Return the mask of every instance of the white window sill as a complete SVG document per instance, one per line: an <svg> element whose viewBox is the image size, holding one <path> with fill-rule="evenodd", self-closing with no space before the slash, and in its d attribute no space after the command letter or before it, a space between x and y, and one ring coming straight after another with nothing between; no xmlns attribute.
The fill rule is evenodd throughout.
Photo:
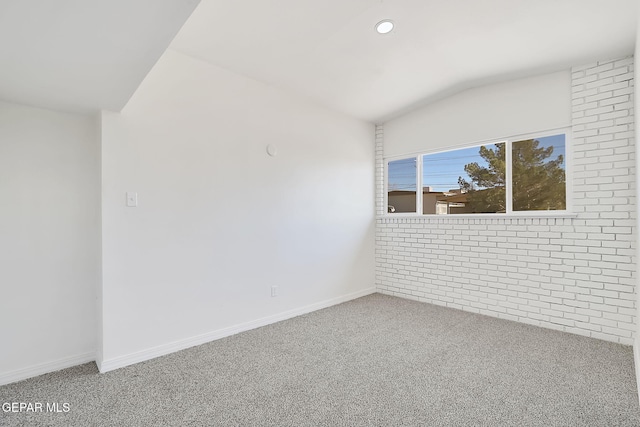
<svg viewBox="0 0 640 427"><path fill-rule="evenodd" d="M516 219L535 218L539 219L558 218L576 218L579 214L570 212L539 211L537 212L516 213L504 214L493 213L475 214L448 214L444 215L405 213L379 215L375 217L378 219L423 219L427 220L434 219Z"/></svg>

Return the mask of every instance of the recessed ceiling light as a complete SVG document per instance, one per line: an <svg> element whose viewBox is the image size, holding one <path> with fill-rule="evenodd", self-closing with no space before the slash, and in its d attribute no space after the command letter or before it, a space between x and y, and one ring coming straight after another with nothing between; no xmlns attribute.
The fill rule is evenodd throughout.
<svg viewBox="0 0 640 427"><path fill-rule="evenodd" d="M390 20L382 20L375 25L375 29L378 33L382 34L386 34L392 31L394 27L394 23Z"/></svg>

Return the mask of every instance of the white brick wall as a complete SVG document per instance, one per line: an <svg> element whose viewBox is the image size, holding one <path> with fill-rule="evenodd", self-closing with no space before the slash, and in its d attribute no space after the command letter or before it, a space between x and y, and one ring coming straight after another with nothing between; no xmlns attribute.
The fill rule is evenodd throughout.
<svg viewBox="0 0 640 427"><path fill-rule="evenodd" d="M384 133L382 125L376 125L375 132L375 174L376 196L376 215L383 215L386 211L384 204L384 168L383 151Z"/></svg>
<svg viewBox="0 0 640 427"><path fill-rule="evenodd" d="M574 218L516 218L396 217L378 217L376 232L376 284L380 292L625 344L633 344L636 312L635 225L636 210L635 189L635 154L633 98L633 57L576 67L572 71L573 210L578 215ZM384 214L383 128L376 126L376 203L378 216Z"/></svg>

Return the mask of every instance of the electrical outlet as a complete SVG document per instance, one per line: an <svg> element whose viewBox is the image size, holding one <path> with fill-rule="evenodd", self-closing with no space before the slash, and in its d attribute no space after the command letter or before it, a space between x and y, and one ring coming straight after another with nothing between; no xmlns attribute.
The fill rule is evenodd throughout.
<svg viewBox="0 0 640 427"><path fill-rule="evenodd" d="M271 297L275 297L278 296L278 286L274 286L276 285L272 286L271 287Z"/></svg>

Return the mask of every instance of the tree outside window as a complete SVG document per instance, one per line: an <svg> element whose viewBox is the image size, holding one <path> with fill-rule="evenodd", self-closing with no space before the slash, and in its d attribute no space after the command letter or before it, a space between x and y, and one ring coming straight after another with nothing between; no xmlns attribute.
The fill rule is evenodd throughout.
<svg viewBox="0 0 640 427"><path fill-rule="evenodd" d="M555 135L548 137L515 141L511 145L511 163L512 211L566 210L566 175L564 163L565 135ZM469 163L463 166L468 178L458 177L460 189L468 195L467 200L473 212L506 212L505 186L506 178L506 144L495 144L494 148L480 147L479 154L485 161L483 165L476 162Z"/></svg>

